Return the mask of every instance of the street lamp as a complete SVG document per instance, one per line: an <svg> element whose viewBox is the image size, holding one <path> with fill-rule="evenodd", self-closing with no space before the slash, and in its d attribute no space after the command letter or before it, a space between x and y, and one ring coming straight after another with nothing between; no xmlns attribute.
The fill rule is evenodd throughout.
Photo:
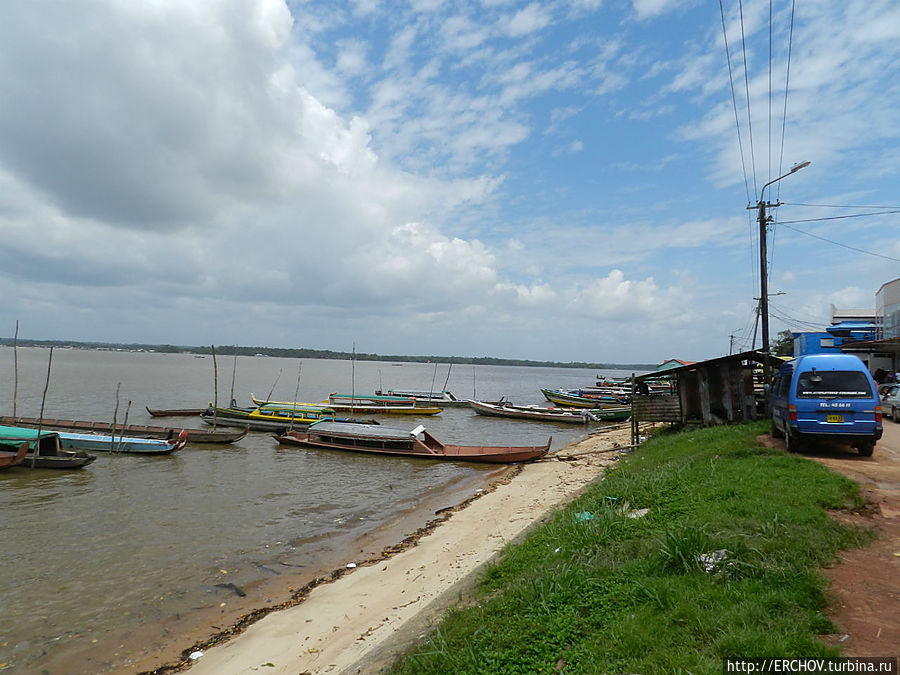
<svg viewBox="0 0 900 675"><path fill-rule="evenodd" d="M758 209L759 234L760 238L760 303L759 307L762 325L762 347L764 355L763 374L763 382L764 386L769 383L770 376L769 357L769 328L767 278L767 247L766 242L767 236L766 229L768 221L765 208L781 206L781 202L771 203L765 202L763 197L766 188L801 169L810 165L810 161L803 161L793 166L789 172L770 181L763 186L758 203L755 207L748 205L748 210L752 208Z"/></svg>

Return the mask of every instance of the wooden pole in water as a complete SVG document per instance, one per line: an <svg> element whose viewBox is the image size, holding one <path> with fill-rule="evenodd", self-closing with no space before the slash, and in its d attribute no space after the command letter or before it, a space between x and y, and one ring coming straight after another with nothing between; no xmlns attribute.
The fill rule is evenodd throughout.
<svg viewBox="0 0 900 675"><path fill-rule="evenodd" d="M13 417L17 417L17 399L18 377L17 347L17 340L19 328L19 321L16 319L16 325L13 345L14 351L14 383L13 406Z"/></svg>
<svg viewBox="0 0 900 675"><path fill-rule="evenodd" d="M446 377L442 392L447 390L449 379L452 368L452 362L451 362L448 367L447 377Z"/></svg>
<svg viewBox="0 0 900 675"><path fill-rule="evenodd" d="M36 467L35 466L40 444L40 436L42 429L42 423L46 397L49 386L50 375L52 360L53 348L51 345L49 355L47 372L43 394L37 433L37 437L35 441L34 453L32 457L32 468Z"/></svg>
<svg viewBox="0 0 900 675"><path fill-rule="evenodd" d="M351 373L351 415L354 409L355 403L355 340L352 345Z"/></svg>
<svg viewBox="0 0 900 675"><path fill-rule="evenodd" d="M236 402L234 398L234 390L236 371L237 354L235 349L233 365L233 369L229 405L236 408Z"/></svg>
<svg viewBox="0 0 900 675"><path fill-rule="evenodd" d="M302 368L302 359L299 363L298 370L297 382L295 390L295 394L292 403L292 412L291 421L290 425L289 430L293 431L294 421L296 416L297 404L298 399Z"/></svg>
<svg viewBox="0 0 900 675"><path fill-rule="evenodd" d="M266 402L270 401L274 391L274 389L277 384L284 369L280 369L278 374L275 380L274 381L269 393L266 399Z"/></svg>
<svg viewBox="0 0 900 675"><path fill-rule="evenodd" d="M117 416L119 405L119 399L121 383L120 381L117 385L116 392L115 405L112 426L111 432L110 451L113 452L115 451L115 437L117 420Z"/></svg>
<svg viewBox="0 0 900 675"><path fill-rule="evenodd" d="M216 354L214 345L211 345L211 352L213 360L214 368L214 403L215 407L218 407L218 386L217 363Z"/></svg>
<svg viewBox="0 0 900 675"><path fill-rule="evenodd" d="M128 419L132 402L133 401L129 400L126 409L126 411L123 422L123 426L120 432L119 442L116 448L117 452L121 452L124 436L125 430L128 423Z"/></svg>

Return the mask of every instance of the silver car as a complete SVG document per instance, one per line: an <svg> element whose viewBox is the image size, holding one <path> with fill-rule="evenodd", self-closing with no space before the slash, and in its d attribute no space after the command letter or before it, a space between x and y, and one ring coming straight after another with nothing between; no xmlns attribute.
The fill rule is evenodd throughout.
<svg viewBox="0 0 900 675"><path fill-rule="evenodd" d="M891 418L895 422L900 422L900 384L893 384L882 397L882 408L883 416Z"/></svg>

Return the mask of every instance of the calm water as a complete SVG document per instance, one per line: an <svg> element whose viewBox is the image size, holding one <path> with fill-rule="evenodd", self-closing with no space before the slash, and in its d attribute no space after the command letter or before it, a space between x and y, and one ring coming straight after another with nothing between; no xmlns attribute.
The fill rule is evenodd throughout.
<svg viewBox="0 0 900 675"><path fill-rule="evenodd" d="M72 472L14 469L0 472L0 506L4 515L0 540L0 671L62 673L51 666L91 644L114 660L115 645L104 644L110 634L139 630L157 631L170 617L217 606L228 594L217 582L249 587L276 574L350 561L358 539L440 494L452 503L498 469L482 466L279 447L267 433L253 432L234 445L191 445L169 458L102 454L86 469ZM213 359L184 355L54 349L44 416L112 421L119 386L118 420L176 426L203 426L193 418L152 419L143 408L202 407L215 397ZM448 375L448 365L302 360L238 357L218 357L218 401L226 404L235 372L235 399L249 406L249 393L291 401L299 384L299 400L320 401L333 391L367 393L387 388L441 389ZM552 433L554 450L585 434L583 429L482 417L463 407L425 418L381 417L381 423L410 428L422 422L442 441L466 444L526 445L543 443ZM539 387L577 387L591 384L597 372L572 369L456 366L451 369L447 387L459 397L506 398L521 403L542 403ZM46 377L49 349L18 349L18 415L38 416ZM0 412L11 415L13 394L13 349L0 347Z"/></svg>

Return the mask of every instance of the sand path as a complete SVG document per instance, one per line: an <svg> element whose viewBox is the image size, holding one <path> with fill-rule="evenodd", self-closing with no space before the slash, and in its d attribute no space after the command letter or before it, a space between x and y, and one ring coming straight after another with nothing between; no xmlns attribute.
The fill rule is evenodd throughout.
<svg viewBox="0 0 900 675"><path fill-rule="evenodd" d="M315 588L300 605L269 614L227 642L209 649L187 671L192 675L234 675L260 672L269 674L370 673L389 663L392 657L422 635L443 610L450 606L475 581L475 573L507 544L521 536L532 524L544 521L555 508L571 500L599 476L622 452L614 449L630 443L630 428L626 426L591 436L558 452L560 456L525 465L515 478L467 504L412 547L378 563L358 567L335 581Z"/></svg>

